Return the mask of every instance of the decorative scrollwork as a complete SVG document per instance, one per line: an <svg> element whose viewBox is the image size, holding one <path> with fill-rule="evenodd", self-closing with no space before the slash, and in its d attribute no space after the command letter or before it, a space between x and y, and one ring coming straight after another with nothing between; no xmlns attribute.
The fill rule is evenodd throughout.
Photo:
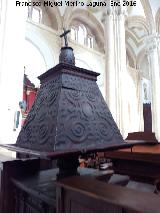
<svg viewBox="0 0 160 213"><path fill-rule="evenodd" d="M82 112L86 119L89 120L94 120L94 105L93 105L87 101L88 102L84 101L83 101L81 105L82 109Z"/></svg>
<svg viewBox="0 0 160 213"><path fill-rule="evenodd" d="M37 149L43 151L68 151L88 149L105 148L111 146L111 142L115 145L123 142L122 137L114 120L102 96L94 79L86 78L87 72L81 72L82 78L77 73L73 73L73 70L62 70L54 72L54 67L53 72L49 71L50 72L45 74L41 78L43 82L33 107L28 116L25 124L18 138L17 142L21 147ZM76 71L80 73L80 70Z"/></svg>
<svg viewBox="0 0 160 213"><path fill-rule="evenodd" d="M58 90L51 91L53 90L51 89L50 89L48 94L47 101L49 107L51 107L54 103L58 95Z"/></svg>
<svg viewBox="0 0 160 213"><path fill-rule="evenodd" d="M89 87L86 93L86 96L89 101L94 102L96 101L97 97L97 92L95 87Z"/></svg>
<svg viewBox="0 0 160 213"><path fill-rule="evenodd" d="M107 141L111 141L113 137L114 134L111 127L110 126L107 122L103 123L105 122L100 122L99 125L99 130L98 128L101 137L105 140Z"/></svg>
<svg viewBox="0 0 160 213"><path fill-rule="evenodd" d="M49 132L48 126L44 123L40 125L39 128L38 134L39 138L39 144L41 144L41 145L47 142L47 141L49 137L49 133L48 130Z"/></svg>
<svg viewBox="0 0 160 213"><path fill-rule="evenodd" d="M86 140L87 136L86 132L86 128L84 124L79 122L73 122L70 130L70 134L68 136L72 141L74 143L82 143Z"/></svg>

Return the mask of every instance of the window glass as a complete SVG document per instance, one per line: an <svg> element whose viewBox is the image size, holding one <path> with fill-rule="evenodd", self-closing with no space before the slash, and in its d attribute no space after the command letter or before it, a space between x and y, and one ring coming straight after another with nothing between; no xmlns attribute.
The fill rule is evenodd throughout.
<svg viewBox="0 0 160 213"><path fill-rule="evenodd" d="M94 44L94 38L89 31L89 34L88 32L89 30L83 25L82 24L78 25L76 23L76 25L71 27L71 35L70 33L71 40L72 40L82 45L84 45L88 47L89 48L93 48Z"/></svg>
<svg viewBox="0 0 160 213"><path fill-rule="evenodd" d="M41 11L38 9L33 8L32 15L32 21L37 22L35 23L40 23L41 17Z"/></svg>

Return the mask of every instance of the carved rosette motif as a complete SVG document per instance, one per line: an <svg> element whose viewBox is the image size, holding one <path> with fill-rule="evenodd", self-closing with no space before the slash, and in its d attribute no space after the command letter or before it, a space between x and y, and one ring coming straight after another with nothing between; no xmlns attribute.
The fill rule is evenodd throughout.
<svg viewBox="0 0 160 213"><path fill-rule="evenodd" d="M45 150L49 151L53 151L54 148L53 139L55 136L56 119L57 115L58 105L58 97L60 93L61 84L61 80L60 76L52 80L51 80L42 85L32 108L28 115L28 116L24 125L17 140L17 144L22 147L26 148L30 148L38 150L42 150L42 145Z"/></svg>
<svg viewBox="0 0 160 213"><path fill-rule="evenodd" d="M107 144L112 143L115 139L116 143L122 142L122 138L119 131L105 102L100 92L96 82L90 81L84 78L82 84L81 78L75 76L73 77L67 76L63 76L63 80L62 84L66 86L61 91L60 105L58 117L57 130L57 137L55 143L55 149L60 150L64 148L64 145L68 150L73 148L82 149L87 149L95 147L99 144L101 146L107 146ZM65 83L66 81L69 86L69 90Z"/></svg>
<svg viewBox="0 0 160 213"><path fill-rule="evenodd" d="M86 70L82 71L78 69L73 72L68 72L65 70L61 70L55 74L53 68L53 72L48 74L44 79L34 104L18 137L17 142L18 146L35 150L53 152L60 151L64 152L75 151L73 150L80 151L95 149L102 149L116 145L120 145L124 142L118 129L96 83L96 77L92 77L92 73ZM50 74L50 79L48 76ZM81 73L83 77L80 76Z"/></svg>

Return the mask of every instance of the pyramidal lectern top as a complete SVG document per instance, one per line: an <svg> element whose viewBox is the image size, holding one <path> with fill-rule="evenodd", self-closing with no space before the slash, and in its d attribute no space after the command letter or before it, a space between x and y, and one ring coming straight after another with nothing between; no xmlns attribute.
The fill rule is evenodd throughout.
<svg viewBox="0 0 160 213"><path fill-rule="evenodd" d="M41 85L34 104L32 108L18 137L16 145L18 147L43 153L48 153L52 158L71 153L84 153L117 148L127 146L123 139L117 126L100 91L96 82L97 80L98 73L86 69L80 68L75 66L75 59L72 48L68 46L67 38L66 36L69 31L64 30L64 33L60 36L65 38L65 46L61 48L61 52L59 58L60 63L43 74L39 78L41 82Z"/></svg>

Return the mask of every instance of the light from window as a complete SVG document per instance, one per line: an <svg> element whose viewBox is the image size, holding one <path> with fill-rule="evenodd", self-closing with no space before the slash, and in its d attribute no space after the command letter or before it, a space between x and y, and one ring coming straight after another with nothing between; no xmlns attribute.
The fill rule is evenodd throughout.
<svg viewBox="0 0 160 213"><path fill-rule="evenodd" d="M77 29L75 28L71 28L71 39L75 41L77 41Z"/></svg>
<svg viewBox="0 0 160 213"><path fill-rule="evenodd" d="M38 9L33 8L32 15L32 21L37 22L35 23L40 23L41 17L41 11Z"/></svg>
<svg viewBox="0 0 160 213"><path fill-rule="evenodd" d="M29 7L25 7L25 19L27 20L29 17L30 7L28 6Z"/></svg>
<svg viewBox="0 0 160 213"><path fill-rule="evenodd" d="M92 36L88 36L87 41L87 45L89 48L93 48L93 37Z"/></svg>
<svg viewBox="0 0 160 213"><path fill-rule="evenodd" d="M94 41L93 36L87 33L87 30L85 26L81 24L82 25L76 26L71 27L71 39L82 45L86 45L89 48L93 48L93 43Z"/></svg>
<svg viewBox="0 0 160 213"><path fill-rule="evenodd" d="M86 28L83 26L79 26L78 31L78 43L82 44L83 46L85 44L86 34Z"/></svg>

